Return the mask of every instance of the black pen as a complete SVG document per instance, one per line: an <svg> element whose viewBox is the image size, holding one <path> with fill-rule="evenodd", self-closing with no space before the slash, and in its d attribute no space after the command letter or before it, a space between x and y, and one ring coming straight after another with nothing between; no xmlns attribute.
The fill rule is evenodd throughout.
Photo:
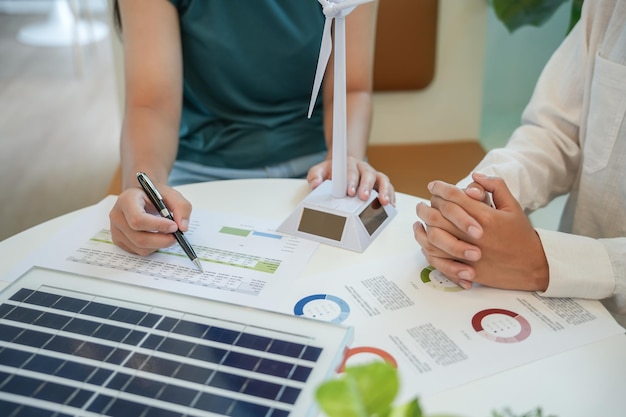
<svg viewBox="0 0 626 417"><path fill-rule="evenodd" d="M160 194L145 172L138 172L136 175L139 183L148 196L150 200L160 213L162 217L173 220L173 216L167 207L166 207ZM184 235L180 230L176 230L173 234L180 245L189 258L201 272L204 272L201 264L194 250Z"/></svg>

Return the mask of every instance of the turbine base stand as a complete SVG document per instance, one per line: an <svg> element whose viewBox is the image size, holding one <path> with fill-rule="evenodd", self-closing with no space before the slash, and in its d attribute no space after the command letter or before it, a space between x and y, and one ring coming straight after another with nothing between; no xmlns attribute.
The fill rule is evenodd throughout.
<svg viewBox="0 0 626 417"><path fill-rule="evenodd" d="M309 194L277 229L280 232L290 234L358 252L363 252L393 218L397 213L396 209L390 205L382 206L378 199L378 194L374 189L368 201L359 200L359 196L338 198L332 196L332 182L327 180Z"/></svg>

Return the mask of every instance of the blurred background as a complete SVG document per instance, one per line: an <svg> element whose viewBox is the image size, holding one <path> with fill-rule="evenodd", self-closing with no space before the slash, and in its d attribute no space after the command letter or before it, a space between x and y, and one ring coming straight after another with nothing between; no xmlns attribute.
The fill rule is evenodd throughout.
<svg viewBox="0 0 626 417"><path fill-rule="evenodd" d="M110 180L119 162L118 141L121 122L119 40L110 24L108 0L0 0L0 240L54 217L96 203L105 197ZM504 145L519 120L543 65L565 36L569 19L569 5L563 5L551 19L540 27L524 27L510 34L493 13L486 0L440 0L437 31L436 71L431 85L420 91L376 92L372 144L419 142L434 143L476 140L487 150ZM555 228L562 204L560 200L532 215L539 227Z"/></svg>

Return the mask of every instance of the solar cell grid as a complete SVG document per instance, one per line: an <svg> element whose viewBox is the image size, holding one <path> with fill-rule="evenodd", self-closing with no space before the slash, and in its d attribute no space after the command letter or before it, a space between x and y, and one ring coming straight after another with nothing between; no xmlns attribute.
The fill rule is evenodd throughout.
<svg viewBox="0 0 626 417"><path fill-rule="evenodd" d="M73 415L81 410L112 417L171 417L191 412L190 416L217 415L244 417L250 416L287 417L292 413L323 350L322 343L316 343L308 336L282 331L276 332L235 320L194 315L161 307L138 305L135 309L129 301L121 303L114 298L65 289L18 288L0 298L0 408L7 417ZM63 413L57 413L59 405L64 405Z"/></svg>

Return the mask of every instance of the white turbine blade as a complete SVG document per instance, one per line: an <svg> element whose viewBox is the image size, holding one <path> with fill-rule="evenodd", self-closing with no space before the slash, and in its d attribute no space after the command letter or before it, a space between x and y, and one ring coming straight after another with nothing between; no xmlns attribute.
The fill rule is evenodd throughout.
<svg viewBox="0 0 626 417"><path fill-rule="evenodd" d="M337 11L342 10L349 8L358 6L358 5L374 1L375 0L343 0L345 1L338 3L334 3L333 1L333 9Z"/></svg>
<svg viewBox="0 0 626 417"><path fill-rule="evenodd" d="M308 117L311 117L315 104L321 85L324 74L332 49L332 38L331 34L332 18L326 17L320 50L312 94L309 108Z"/></svg>

